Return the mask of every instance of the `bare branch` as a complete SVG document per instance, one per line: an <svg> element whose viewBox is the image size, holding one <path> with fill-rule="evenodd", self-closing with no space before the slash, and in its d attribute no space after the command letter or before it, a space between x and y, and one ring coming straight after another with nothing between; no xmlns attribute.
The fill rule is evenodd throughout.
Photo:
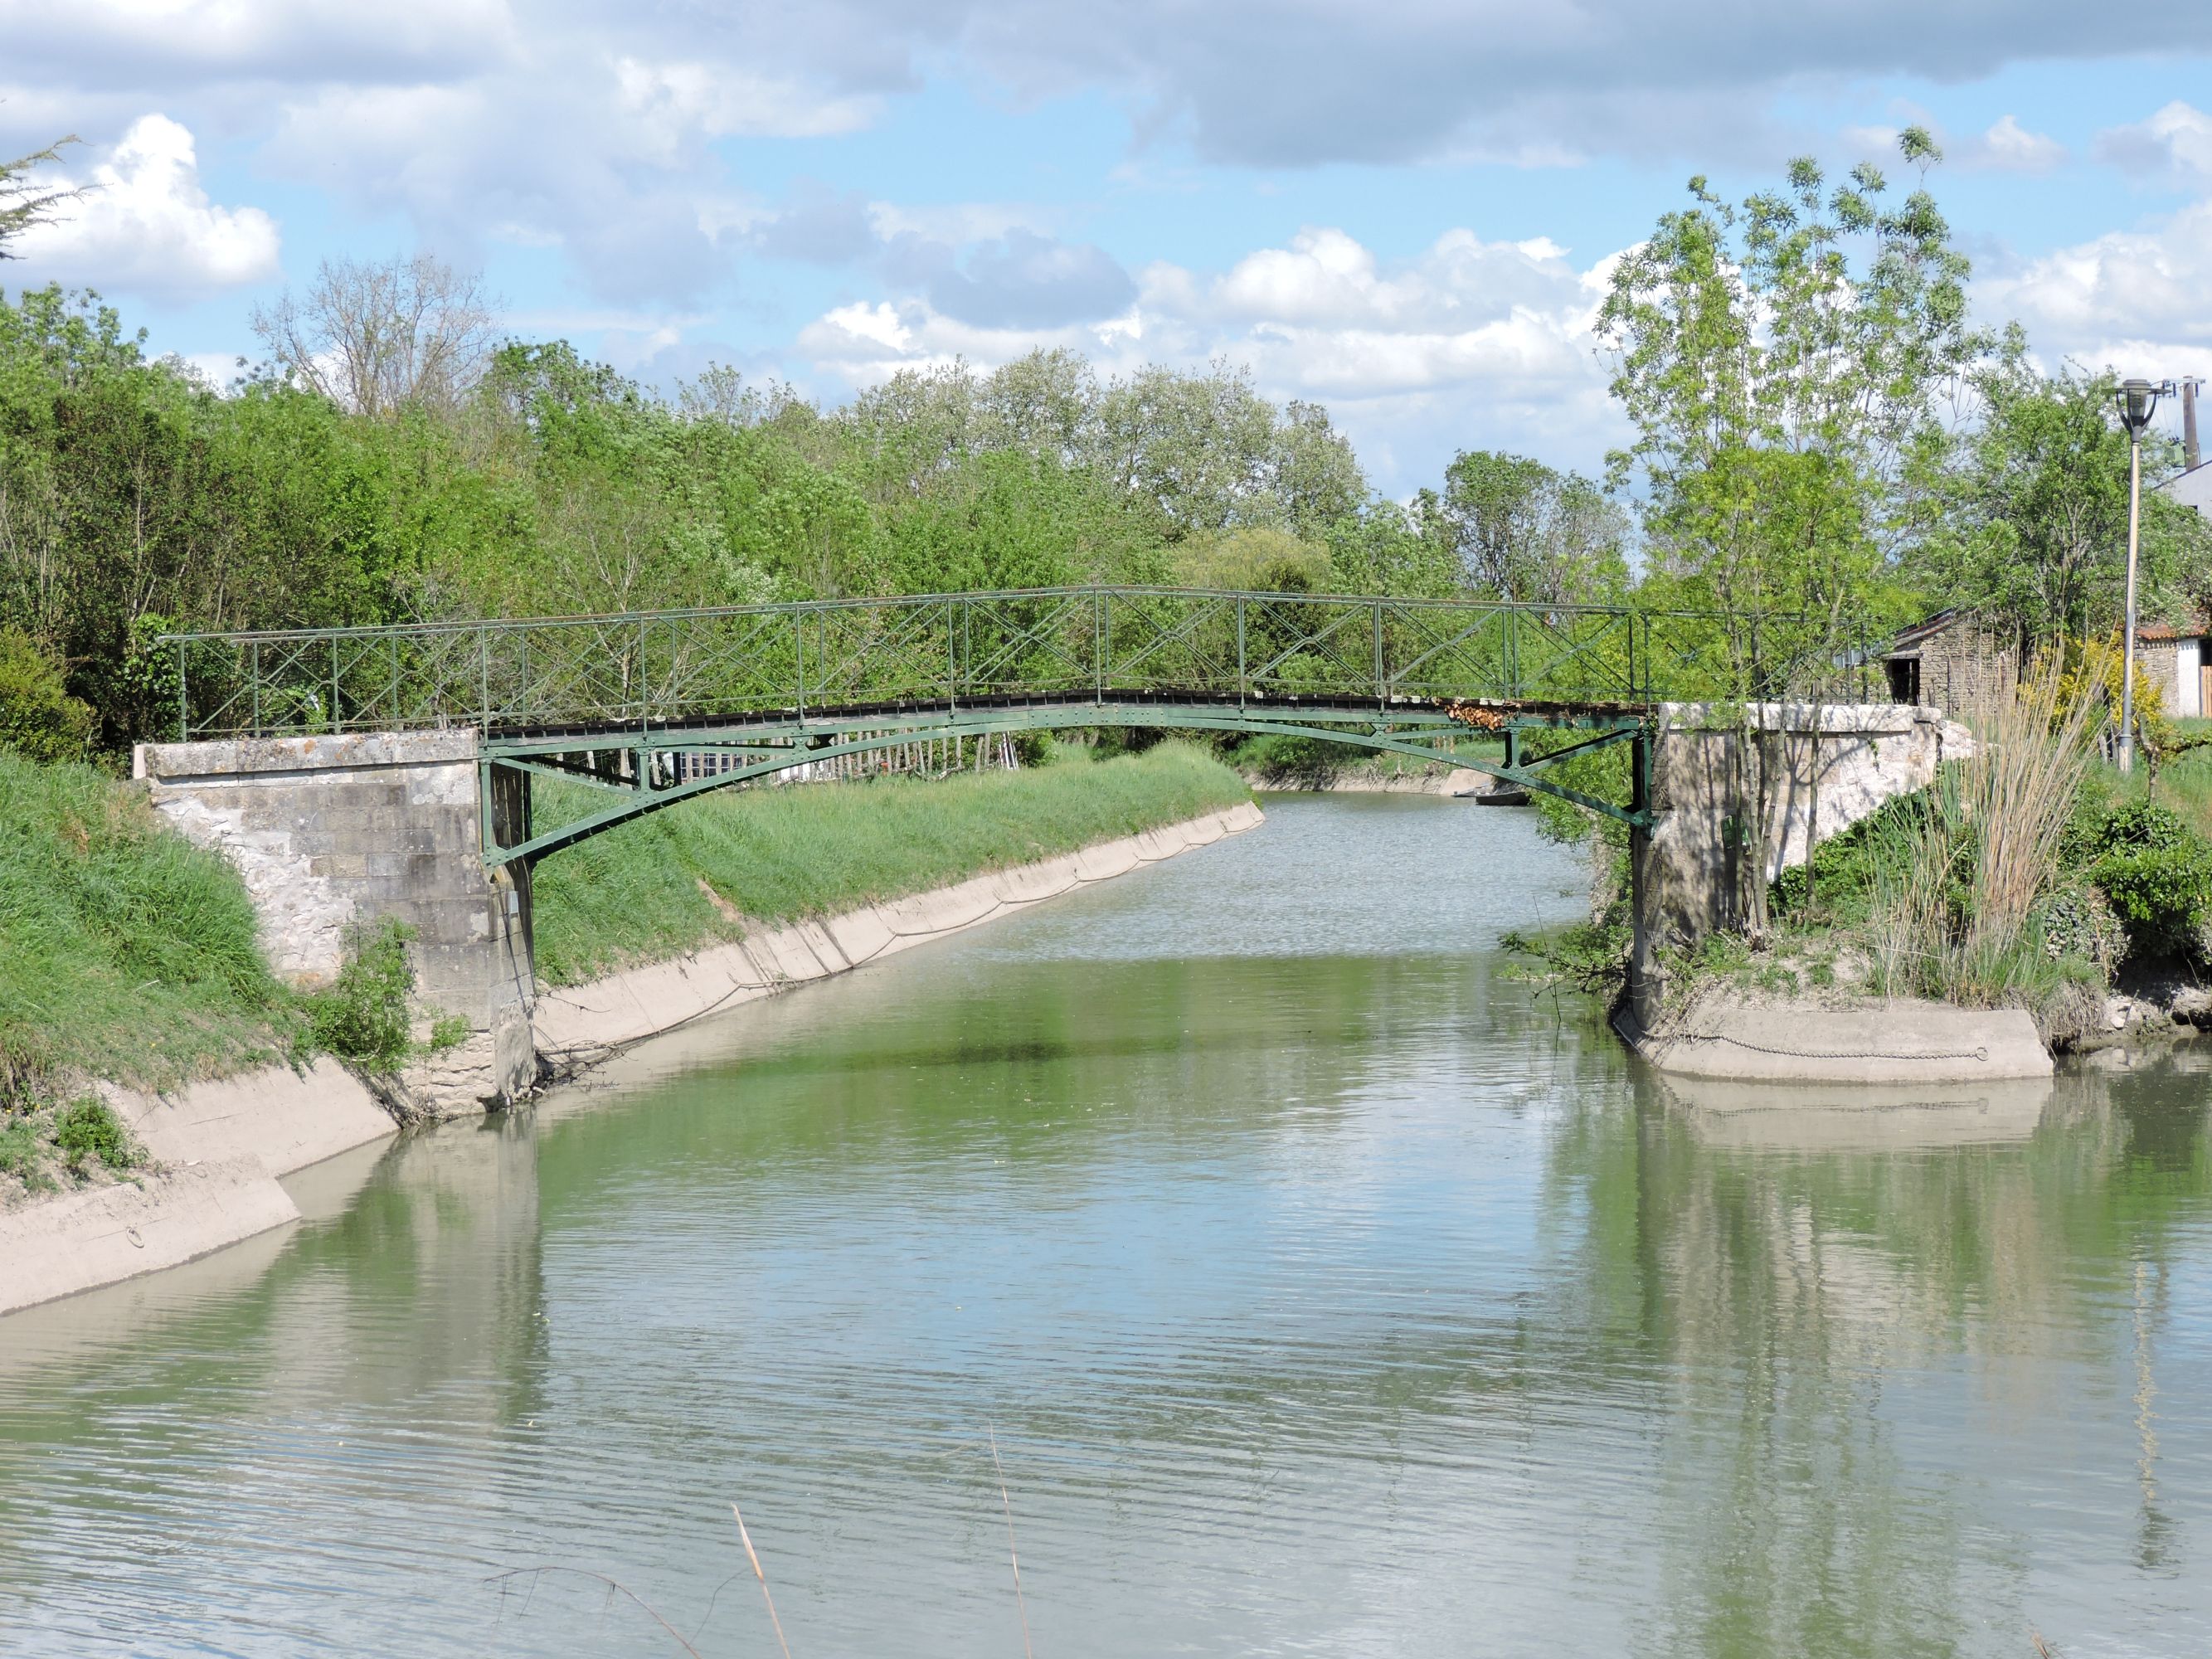
<svg viewBox="0 0 2212 1659"><path fill-rule="evenodd" d="M386 261L324 261L304 301L286 291L270 308L256 307L250 321L282 374L355 413L381 416L418 406L446 410L458 405L480 380L495 340L495 305L476 273L459 271L427 253Z"/></svg>

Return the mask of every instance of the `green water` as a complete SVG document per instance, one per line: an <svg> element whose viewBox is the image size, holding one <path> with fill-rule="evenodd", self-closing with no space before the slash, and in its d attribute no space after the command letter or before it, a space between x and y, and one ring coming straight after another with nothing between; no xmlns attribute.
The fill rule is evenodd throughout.
<svg viewBox="0 0 2212 1659"><path fill-rule="evenodd" d="M1580 1010L1509 977L1497 934L1574 913L1581 872L1520 813L1419 799L1283 799L1254 834L700 1029L529 1115L450 1128L318 1171L301 1188L307 1223L183 1270L0 1322L0 1653L678 1655L679 1644L598 1573L654 1607L703 1655L777 1652L729 1507L741 1504L795 1656L1021 1655L2013 1655L2180 1654L2212 1650L2212 1066L2202 1053L1878 1114L1724 1111L1741 1098L1670 1097ZM1010 1501L1024 1601L1008 1568Z"/></svg>

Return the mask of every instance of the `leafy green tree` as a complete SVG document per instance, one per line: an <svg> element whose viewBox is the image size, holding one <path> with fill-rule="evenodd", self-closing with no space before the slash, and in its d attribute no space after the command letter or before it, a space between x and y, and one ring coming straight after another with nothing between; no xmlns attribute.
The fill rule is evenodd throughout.
<svg viewBox="0 0 2212 1659"><path fill-rule="evenodd" d="M1974 376L1979 412L1949 479L1947 523L1920 550L1917 572L1944 603L1978 606L2002 629L2030 641L2105 634L2120 626L2129 509L2130 443L2116 416L2112 373L2089 374L2070 365L2047 377L2027 362L2024 342L2014 335L2002 356ZM2145 434L2141 573L2146 616L2187 611L2211 566L2202 517L2148 487L2151 480L2179 465L2179 446L2153 431Z"/></svg>
<svg viewBox="0 0 2212 1659"><path fill-rule="evenodd" d="M1792 660L1832 661L1865 621L1899 606L1899 562L1929 528L1951 441L1943 414L1994 343L1968 324L1965 288L1970 265L1924 185L1890 207L1881 170L1864 163L1833 188L1814 161L1792 161L1786 186L1729 204L1692 179L1693 206L1663 216L1651 240L1620 260L1596 325L1615 361L1612 390L1637 431L1632 446L1610 458L1612 483L1641 484L1649 572L1673 598L1720 611L1735 694L1770 691ZM1904 160L1923 168L1941 158L1926 132L1912 127L1899 140Z"/></svg>
<svg viewBox="0 0 2212 1659"><path fill-rule="evenodd" d="M1461 452L1446 471L1443 492L1433 507L1459 558L1464 585L1477 592L1511 601L1555 604L1595 601L1618 596L1629 585L1625 549L1630 530L1626 514L1596 483L1573 472L1561 473L1532 459L1493 452Z"/></svg>
<svg viewBox="0 0 2212 1659"><path fill-rule="evenodd" d="M1717 696L1747 700L1812 690L1862 655L1871 631L1911 609L1899 568L1936 517L1952 439L1944 416L1994 344L1968 322L1965 285L1971 268L1924 185L1891 206L1882 171L1864 162L1833 187L1815 161L1792 161L1785 186L1729 204L1693 178L1692 207L1662 216L1651 239L1620 260L1596 325L1615 362L1612 389L1637 433L1632 446L1609 458L1611 483L1641 484L1649 595L1717 612ZM1772 823L1771 768L1753 763L1768 742L1747 708L1741 736L1748 823ZM1754 937L1764 931L1772 848L1740 860L1739 914ZM1923 170L1941 158L1926 131L1914 127L1899 137L1902 159Z"/></svg>
<svg viewBox="0 0 2212 1659"><path fill-rule="evenodd" d="M1433 509L1434 492L1424 492L1429 509L1419 518L1394 502L1377 499L1328 527L1324 540L1329 554L1329 586L1338 592L1433 599L1455 597L1460 591L1461 570L1457 552Z"/></svg>

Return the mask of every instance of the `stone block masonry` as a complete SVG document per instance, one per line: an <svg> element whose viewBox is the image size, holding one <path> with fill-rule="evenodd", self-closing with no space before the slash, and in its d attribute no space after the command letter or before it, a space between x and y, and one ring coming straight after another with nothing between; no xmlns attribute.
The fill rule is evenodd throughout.
<svg viewBox="0 0 2212 1659"><path fill-rule="evenodd" d="M140 745L134 763L157 810L192 842L222 854L240 872L262 919L262 945L278 974L303 988L327 984L342 969L356 929L392 916L415 929L410 949L424 1015L459 1015L470 1024L471 1037L439 1068L436 1097L411 1103L431 1113L475 1109L523 1091L536 1075L529 1013L533 994L526 884L484 871L477 734L461 729Z"/></svg>
<svg viewBox="0 0 2212 1659"><path fill-rule="evenodd" d="M1663 705L1654 748L1651 781L1652 829L1632 838L1635 939L1631 964L1632 993L1638 1017L1648 1027L1656 1020L1661 995L1660 951L1690 947L1713 933L1741 927L1748 894L1790 866L1804 864L1808 846L1841 833L1896 797L1929 787L1942 762L1970 753L1972 734L1935 708L1904 704L1821 705L1766 702L1730 710L1699 704ZM1765 834L1755 830L1762 775L1765 781Z"/></svg>

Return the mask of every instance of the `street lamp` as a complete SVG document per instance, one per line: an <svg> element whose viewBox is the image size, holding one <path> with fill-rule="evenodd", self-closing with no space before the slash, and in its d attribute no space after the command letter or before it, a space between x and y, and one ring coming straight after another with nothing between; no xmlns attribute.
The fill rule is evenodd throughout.
<svg viewBox="0 0 2212 1659"><path fill-rule="evenodd" d="M2139 549L2142 432L2151 422L2160 398L2174 391L2172 380L2154 383L2141 379L2130 379L2116 390L2115 396L2130 441L2130 495L2126 574L2121 726L2118 761L2122 773L2131 772L2133 751L2133 684L2137 622L2137 575Z"/></svg>

